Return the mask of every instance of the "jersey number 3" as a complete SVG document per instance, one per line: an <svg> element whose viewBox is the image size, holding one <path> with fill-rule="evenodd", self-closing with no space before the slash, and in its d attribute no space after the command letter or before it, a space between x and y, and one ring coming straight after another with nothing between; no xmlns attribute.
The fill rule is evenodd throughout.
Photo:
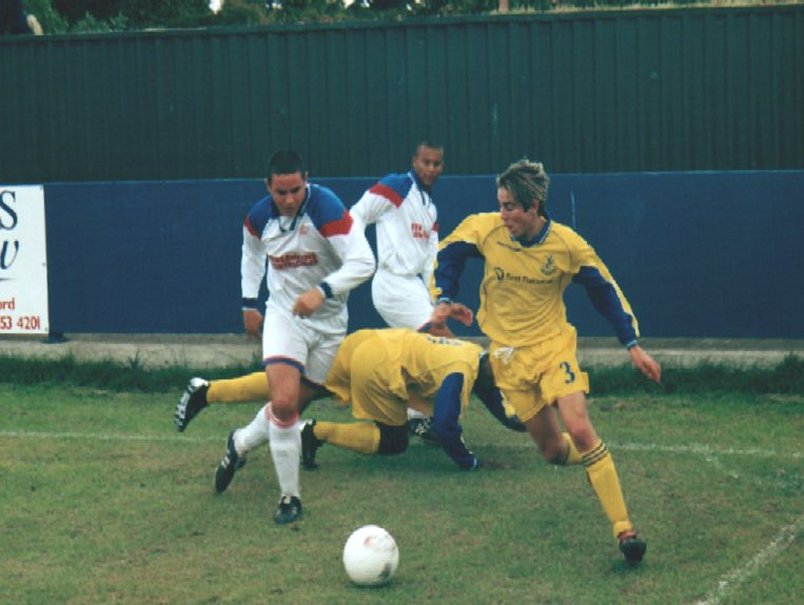
<svg viewBox="0 0 804 605"><path fill-rule="evenodd" d="M567 377L564 384L572 384L575 380L576 377L572 370L571 365L566 361L559 364L561 369L566 373Z"/></svg>

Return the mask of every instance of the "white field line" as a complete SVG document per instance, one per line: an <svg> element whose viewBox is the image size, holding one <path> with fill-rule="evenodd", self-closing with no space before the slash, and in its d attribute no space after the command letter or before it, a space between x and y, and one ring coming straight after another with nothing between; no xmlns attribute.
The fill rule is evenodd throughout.
<svg viewBox="0 0 804 605"><path fill-rule="evenodd" d="M732 448L719 448L704 444L666 445L639 443L625 443L607 441L607 446L614 450L655 452L689 454L707 456L747 456L769 458L784 458L801 459L802 452L784 452L755 448L742 449ZM25 431L0 430L0 437L39 439L80 439L110 441L154 442L167 442L172 441L197 443L226 441L224 437L194 437L186 435L147 435L116 433ZM531 441L524 439L506 446L523 447L536 447ZM472 443L475 448L500 446L498 444Z"/></svg>
<svg viewBox="0 0 804 605"><path fill-rule="evenodd" d="M763 489L771 488L784 490L797 487L799 480L798 475L791 476L789 479L774 479L776 478L766 479L762 476L756 476L748 474L743 474L742 469L730 469L716 456L704 456L704 461L712 466L713 469L724 474L731 479L748 481L757 487Z"/></svg>
<svg viewBox="0 0 804 605"><path fill-rule="evenodd" d="M802 458L802 452L786 452L782 453L772 450L757 448L738 449L734 448L719 448L704 444L668 445L633 443L622 443L607 441L607 446L611 449L615 449L635 451L654 451L666 453L674 453L693 454L706 456L731 455L770 458L783 457L797 459Z"/></svg>
<svg viewBox="0 0 804 605"><path fill-rule="evenodd" d="M719 580L715 588L710 591L703 600L696 601L695 605L716 605L722 602L729 594L734 592L743 582L756 573L767 564L782 554L785 549L794 541L804 525L804 514L792 524L782 527L775 538L762 550L746 563L730 571Z"/></svg>
<svg viewBox="0 0 804 605"><path fill-rule="evenodd" d="M181 442L221 442L223 437L191 437L180 435L146 435L115 433L92 433L68 432L22 431L16 431L0 430L0 437L31 439L72 439L106 441L155 442L168 442L172 441Z"/></svg>
<svg viewBox="0 0 804 605"><path fill-rule="evenodd" d="M800 516L794 523L782 528L774 540L745 564L727 573L707 595L704 600L697 601L694 605L718 605L726 597L733 592L748 578L781 554L796 538L804 524L804 516ZM0 430L0 437L7 438L38 439L74 439L131 442L184 442L197 443L220 442L222 437L192 437L184 435L142 435L132 434L28 431L16 431ZM608 442L610 449L633 451L642 451L702 455L712 462L714 456L756 456L801 459L801 452L778 453L773 450L755 449L717 448L705 444L671 445L667 446L655 444ZM532 443L524 441L517 447L532 447Z"/></svg>

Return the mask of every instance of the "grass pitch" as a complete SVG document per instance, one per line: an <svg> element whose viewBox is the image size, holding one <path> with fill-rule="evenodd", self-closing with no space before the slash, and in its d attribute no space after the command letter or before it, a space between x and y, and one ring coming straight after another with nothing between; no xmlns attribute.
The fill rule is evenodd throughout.
<svg viewBox="0 0 804 605"><path fill-rule="evenodd" d="M613 453L633 520L649 544L646 559L638 569L626 568L611 536L610 527L580 467L554 468L542 462L528 437L505 430L478 403L470 406L464 422L466 443L483 459L498 467L474 473L459 472L441 450L413 441L407 453L393 457L368 457L325 445L319 452L320 470L302 472L303 520L282 528L271 522L279 492L267 447L253 453L224 495L214 495L212 477L230 429L250 422L259 405L214 406L202 413L181 436L172 429L172 414L182 383L173 392L114 391L83 386L18 386L0 383L0 536L0 603L286 603L290 604L451 603L578 605L627 602L645 604L790 604L804 595L801 437L804 427L804 396L721 392L704 394L641 392L592 398L591 418ZM367 523L381 524L395 536L402 555L399 570L388 586L366 590L351 585L341 567L341 548L352 530ZM348 411L326 401L313 404L305 416L349 421Z"/></svg>

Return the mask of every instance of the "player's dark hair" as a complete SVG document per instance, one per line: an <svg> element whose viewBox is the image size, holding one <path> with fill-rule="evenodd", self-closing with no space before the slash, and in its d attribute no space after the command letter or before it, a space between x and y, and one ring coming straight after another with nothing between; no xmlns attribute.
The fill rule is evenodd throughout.
<svg viewBox="0 0 804 605"><path fill-rule="evenodd" d="M513 163L503 172L497 176L496 181L497 187L505 189L510 192L516 202L522 205L525 211L529 210L533 205L535 201L539 202L539 215L544 216L550 180L545 171L542 163L532 162L526 158Z"/></svg>
<svg viewBox="0 0 804 605"><path fill-rule="evenodd" d="M271 180L273 175L279 175L300 173L303 177L307 173L303 161L297 151L289 150L281 150L274 153L269 160L268 167L268 179Z"/></svg>
<svg viewBox="0 0 804 605"><path fill-rule="evenodd" d="M422 139L415 145L414 150L413 157L417 156L421 148L425 148L438 150L444 153L444 148L441 143L431 139Z"/></svg>

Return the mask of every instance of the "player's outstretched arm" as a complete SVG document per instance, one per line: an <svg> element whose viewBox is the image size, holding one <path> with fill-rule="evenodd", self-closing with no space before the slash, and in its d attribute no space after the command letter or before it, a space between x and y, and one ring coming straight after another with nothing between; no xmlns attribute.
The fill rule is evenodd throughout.
<svg viewBox="0 0 804 605"><path fill-rule="evenodd" d="M628 350L631 357L633 366L638 369L650 380L658 384L661 382L661 366L643 349L638 345L634 345Z"/></svg>
<svg viewBox="0 0 804 605"><path fill-rule="evenodd" d="M466 446L462 437L462 430L459 420L462 408L461 395L463 384L465 377L458 371L447 376L436 394L433 409L433 428L445 453L463 470L474 470L480 467L477 457Z"/></svg>

